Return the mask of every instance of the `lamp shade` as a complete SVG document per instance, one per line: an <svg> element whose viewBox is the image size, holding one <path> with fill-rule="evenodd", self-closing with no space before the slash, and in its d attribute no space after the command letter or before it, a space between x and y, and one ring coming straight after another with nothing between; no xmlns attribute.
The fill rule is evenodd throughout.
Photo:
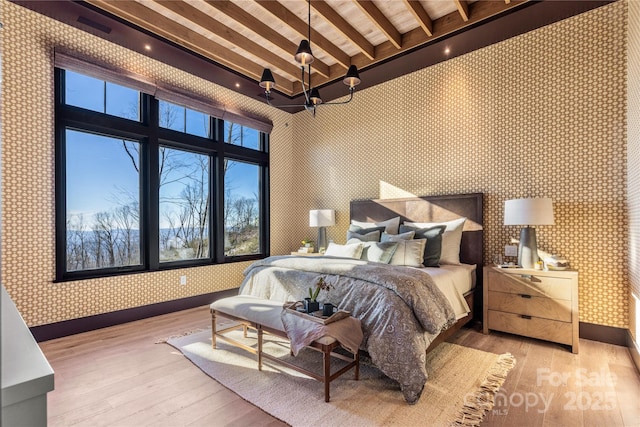
<svg viewBox="0 0 640 427"><path fill-rule="evenodd" d="M273 74L270 69L266 68L265 68L262 75L261 80L258 85L263 88L267 91L270 91L273 87L277 86L276 85Z"/></svg>
<svg viewBox="0 0 640 427"><path fill-rule="evenodd" d="M552 201L550 198L524 198L505 201L504 216L504 225L554 225L554 215Z"/></svg>
<svg viewBox="0 0 640 427"><path fill-rule="evenodd" d="M311 50L310 42L307 40L302 40L299 45L298 49L294 56L295 61L302 66L310 64L314 62L314 57Z"/></svg>
<svg viewBox="0 0 640 427"><path fill-rule="evenodd" d="M331 226L335 225L335 211L332 209L323 209L319 210L310 210L309 215L309 227L322 227Z"/></svg>
<svg viewBox="0 0 640 427"><path fill-rule="evenodd" d="M357 66L353 65L351 65L348 70L343 80L343 83L351 88L353 88L361 83L361 79L360 79L358 71Z"/></svg>
<svg viewBox="0 0 640 427"><path fill-rule="evenodd" d="M309 99L312 105L319 105L323 102L319 93L319 90L316 88L312 88L309 95Z"/></svg>

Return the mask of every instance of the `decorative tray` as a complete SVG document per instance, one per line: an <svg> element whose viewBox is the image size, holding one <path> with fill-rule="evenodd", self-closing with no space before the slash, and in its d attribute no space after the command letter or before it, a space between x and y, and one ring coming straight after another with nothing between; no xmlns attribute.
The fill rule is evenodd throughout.
<svg viewBox="0 0 640 427"><path fill-rule="evenodd" d="M307 313L301 310L303 306L303 302L300 301L296 302L285 302L284 307L287 312L318 323L324 324L326 325L345 318L351 316L349 311L339 309L339 310L334 312L331 316L323 316L322 309L311 313Z"/></svg>

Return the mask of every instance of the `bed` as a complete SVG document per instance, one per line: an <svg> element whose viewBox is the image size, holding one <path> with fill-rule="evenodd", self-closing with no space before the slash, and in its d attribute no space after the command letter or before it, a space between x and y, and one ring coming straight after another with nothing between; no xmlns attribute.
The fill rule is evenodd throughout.
<svg viewBox="0 0 640 427"><path fill-rule="evenodd" d="M458 238L459 264L444 264L450 250L450 235L442 241L440 267L417 268L400 263L371 262L358 254L356 259L337 256L331 244L325 257L276 256L257 261L247 268L239 293L278 301L299 300L307 296L308 290L321 276L334 286L328 291L322 291L319 301L331 303L349 311L361 320L364 337L361 348L369 353L372 361L384 374L397 381L406 401L411 404L417 402L427 380L426 353L472 319L482 298L475 298L481 291L481 269L483 257L482 212L482 194L472 194L394 199L352 201L350 205L351 225L357 229L360 225L363 237L372 234L365 224L384 225L390 218L402 225L393 234L389 228L377 231L393 241L404 240L393 235L412 228L417 231L432 230L424 224L462 222L462 234ZM402 243L403 247L413 246L420 240L432 242L431 238L418 240L418 235L408 243ZM388 244L366 243L370 253ZM358 244L356 238L351 244L335 245L341 251Z"/></svg>

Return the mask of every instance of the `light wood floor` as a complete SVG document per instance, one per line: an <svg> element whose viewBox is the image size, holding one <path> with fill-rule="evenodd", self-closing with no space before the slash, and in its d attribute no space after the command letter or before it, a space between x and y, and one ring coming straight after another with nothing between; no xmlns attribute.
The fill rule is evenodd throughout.
<svg viewBox="0 0 640 427"><path fill-rule="evenodd" d="M41 343L41 347L55 371L55 390L48 395L49 426L56 426L280 426L284 424L243 400L207 376L168 344L154 344L159 339L210 326L209 307L202 307ZM504 384L504 391L483 426L640 426L640 379L626 348L585 340L580 340L580 355L574 355L562 346L498 333L487 335L466 328L453 337L452 342L462 345L496 353L511 352L518 361Z"/></svg>

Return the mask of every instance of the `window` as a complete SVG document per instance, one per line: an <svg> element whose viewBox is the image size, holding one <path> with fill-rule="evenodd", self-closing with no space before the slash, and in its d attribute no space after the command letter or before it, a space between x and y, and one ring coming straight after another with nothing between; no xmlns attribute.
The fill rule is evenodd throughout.
<svg viewBox="0 0 640 427"><path fill-rule="evenodd" d="M140 119L140 92L126 87L114 84L70 71L66 71L69 84L65 86L65 96L66 104L80 107L94 111L139 121Z"/></svg>
<svg viewBox="0 0 640 427"><path fill-rule="evenodd" d="M159 125L164 128L170 129L189 134L208 138L210 134L210 130L209 116L203 113L181 106L165 101L159 100Z"/></svg>
<svg viewBox="0 0 640 427"><path fill-rule="evenodd" d="M56 209L57 279L61 281L128 273L256 259L268 255L268 134L245 125L226 121L201 111L207 104L195 102L196 109L165 99L166 89L162 92L163 100L130 87L56 67Z"/></svg>
<svg viewBox="0 0 640 427"><path fill-rule="evenodd" d="M260 190L260 169L258 165L233 160L225 158L225 203L224 208L225 256L256 254L260 252Z"/></svg>
<svg viewBox="0 0 640 427"><path fill-rule="evenodd" d="M132 161L125 152L122 147L138 147L137 141L130 141L67 129L65 134L66 146L66 209L67 215L66 238L66 263L68 271L74 271L128 266L141 264L140 238L139 233L140 205L139 194L140 182L139 171L131 165ZM137 164L140 159L134 159Z"/></svg>
<svg viewBox="0 0 640 427"><path fill-rule="evenodd" d="M160 172L160 262L190 259L203 259L209 256L208 220L210 200L209 157L205 155L187 152L167 147L161 147L159 156Z"/></svg>
<svg viewBox="0 0 640 427"><path fill-rule="evenodd" d="M225 122L225 141L230 144L236 145L249 148L256 150L260 149L260 135L259 131L248 127L233 123Z"/></svg>

